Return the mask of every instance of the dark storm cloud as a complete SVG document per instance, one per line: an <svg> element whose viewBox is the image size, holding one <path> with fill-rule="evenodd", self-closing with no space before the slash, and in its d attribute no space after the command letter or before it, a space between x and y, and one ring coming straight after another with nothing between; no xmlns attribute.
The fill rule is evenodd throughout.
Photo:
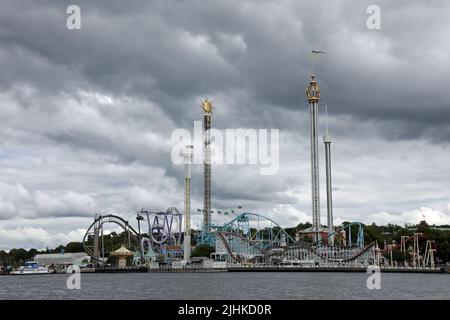
<svg viewBox="0 0 450 320"><path fill-rule="evenodd" d="M3 82L30 81L51 90L71 90L70 85L91 86L113 93L137 94L164 106L164 110L178 123L185 123L179 113L180 107L187 111L199 96L218 93L229 94L245 86L254 104L247 106L255 113L259 113L262 105L274 112L280 108L298 109L304 98L303 90L312 63L311 48L324 48L328 53L315 64L324 92L323 99L330 103L330 114L350 114L360 119L393 119L412 125L399 127L413 137L428 133L430 125L448 133L445 119L450 118L449 93L445 89L450 73L437 63L449 65L447 60L438 60L440 52L448 52L449 44L444 37L449 25L443 26L444 10L437 10L439 6L416 2L411 10L404 2L393 4L380 0L383 23L381 31L369 31L365 25L367 1L336 3L328 0L315 5L310 2L286 2L279 4L263 1L228 2L136 1L125 7L123 3L114 1L103 4L83 0L77 3L82 9L82 31L73 32L64 28L66 2L33 4L33 10L25 10L28 4L11 1L2 12L1 21L2 27L1 40L6 51L28 60L21 63L29 66L30 74L5 70ZM50 75L41 81L35 81L48 63ZM438 140L447 135L434 132L433 137ZM414 23L407 23L417 15L421 18ZM431 24L426 18L434 17ZM390 138L402 136L394 133ZM443 1L440 6L449 6Z"/></svg>

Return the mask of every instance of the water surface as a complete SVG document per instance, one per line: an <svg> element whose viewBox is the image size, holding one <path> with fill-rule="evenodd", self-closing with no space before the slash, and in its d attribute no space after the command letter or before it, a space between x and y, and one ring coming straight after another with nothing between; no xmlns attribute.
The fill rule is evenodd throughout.
<svg viewBox="0 0 450 320"><path fill-rule="evenodd" d="M450 274L399 274L391 273L381 274L381 290L369 290L365 284L369 275L364 273L280 272L262 273L163 273L81 274L81 290L67 290L66 281L70 275L66 274L11 276L0 276L0 300L9 299L144 299L304 299L450 299Z"/></svg>

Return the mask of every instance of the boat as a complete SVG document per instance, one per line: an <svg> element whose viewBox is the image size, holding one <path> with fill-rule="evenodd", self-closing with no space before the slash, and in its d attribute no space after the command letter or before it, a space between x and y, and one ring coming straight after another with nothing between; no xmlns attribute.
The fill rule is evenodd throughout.
<svg viewBox="0 0 450 320"><path fill-rule="evenodd" d="M11 272L12 275L23 275L42 274L49 274L53 272L47 268L40 265L37 262L33 261L28 261L30 262L25 262L24 266L22 266L17 270Z"/></svg>

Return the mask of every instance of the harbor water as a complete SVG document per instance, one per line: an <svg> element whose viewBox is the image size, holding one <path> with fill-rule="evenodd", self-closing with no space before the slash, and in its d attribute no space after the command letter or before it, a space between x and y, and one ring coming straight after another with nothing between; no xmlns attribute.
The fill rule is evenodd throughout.
<svg viewBox="0 0 450 320"><path fill-rule="evenodd" d="M69 274L10 276L0 276L0 300L13 299L125 299L137 300L146 299L152 300L165 299L234 299L397 299L450 299L450 274L415 274L381 273L381 289L367 289L367 280L370 275L363 273L315 272L288 272L272 273L260 272L232 273L125 273L105 274L81 273L81 289L68 290L66 284Z"/></svg>

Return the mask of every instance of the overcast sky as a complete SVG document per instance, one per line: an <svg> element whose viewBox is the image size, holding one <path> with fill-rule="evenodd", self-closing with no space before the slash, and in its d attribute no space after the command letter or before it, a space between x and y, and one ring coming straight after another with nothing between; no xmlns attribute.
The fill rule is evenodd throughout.
<svg viewBox="0 0 450 320"><path fill-rule="evenodd" d="M171 133L178 128L193 130L194 121L202 118L201 98L208 97L214 100L213 126L218 129L235 128L280 129L280 170L273 176L260 176L258 167L247 165L214 166L212 170L212 207L217 210L230 209L242 205L246 211L264 214L287 227L311 220L311 201L309 135L309 110L303 92L313 70L322 89L319 126L321 137L325 132L324 104L328 105L329 130L332 136L334 207L336 223L346 220L383 224L418 223L424 216L429 223L450 224L450 1L335 1L168 1L91 1L34 1L0 0L0 250L14 247L43 248L80 240L96 213L116 213L135 223L135 211L141 208L164 210L173 206L183 209L183 167L171 163ZM196 165L192 179L193 227L201 220L195 209L202 207L202 166ZM68 30L66 9L72 3L81 7L81 30ZM381 30L368 30L366 8L372 4L381 7ZM322 223L326 223L324 149L320 143ZM312 49L327 51L313 62ZM225 217L213 215L213 222L224 223Z"/></svg>

